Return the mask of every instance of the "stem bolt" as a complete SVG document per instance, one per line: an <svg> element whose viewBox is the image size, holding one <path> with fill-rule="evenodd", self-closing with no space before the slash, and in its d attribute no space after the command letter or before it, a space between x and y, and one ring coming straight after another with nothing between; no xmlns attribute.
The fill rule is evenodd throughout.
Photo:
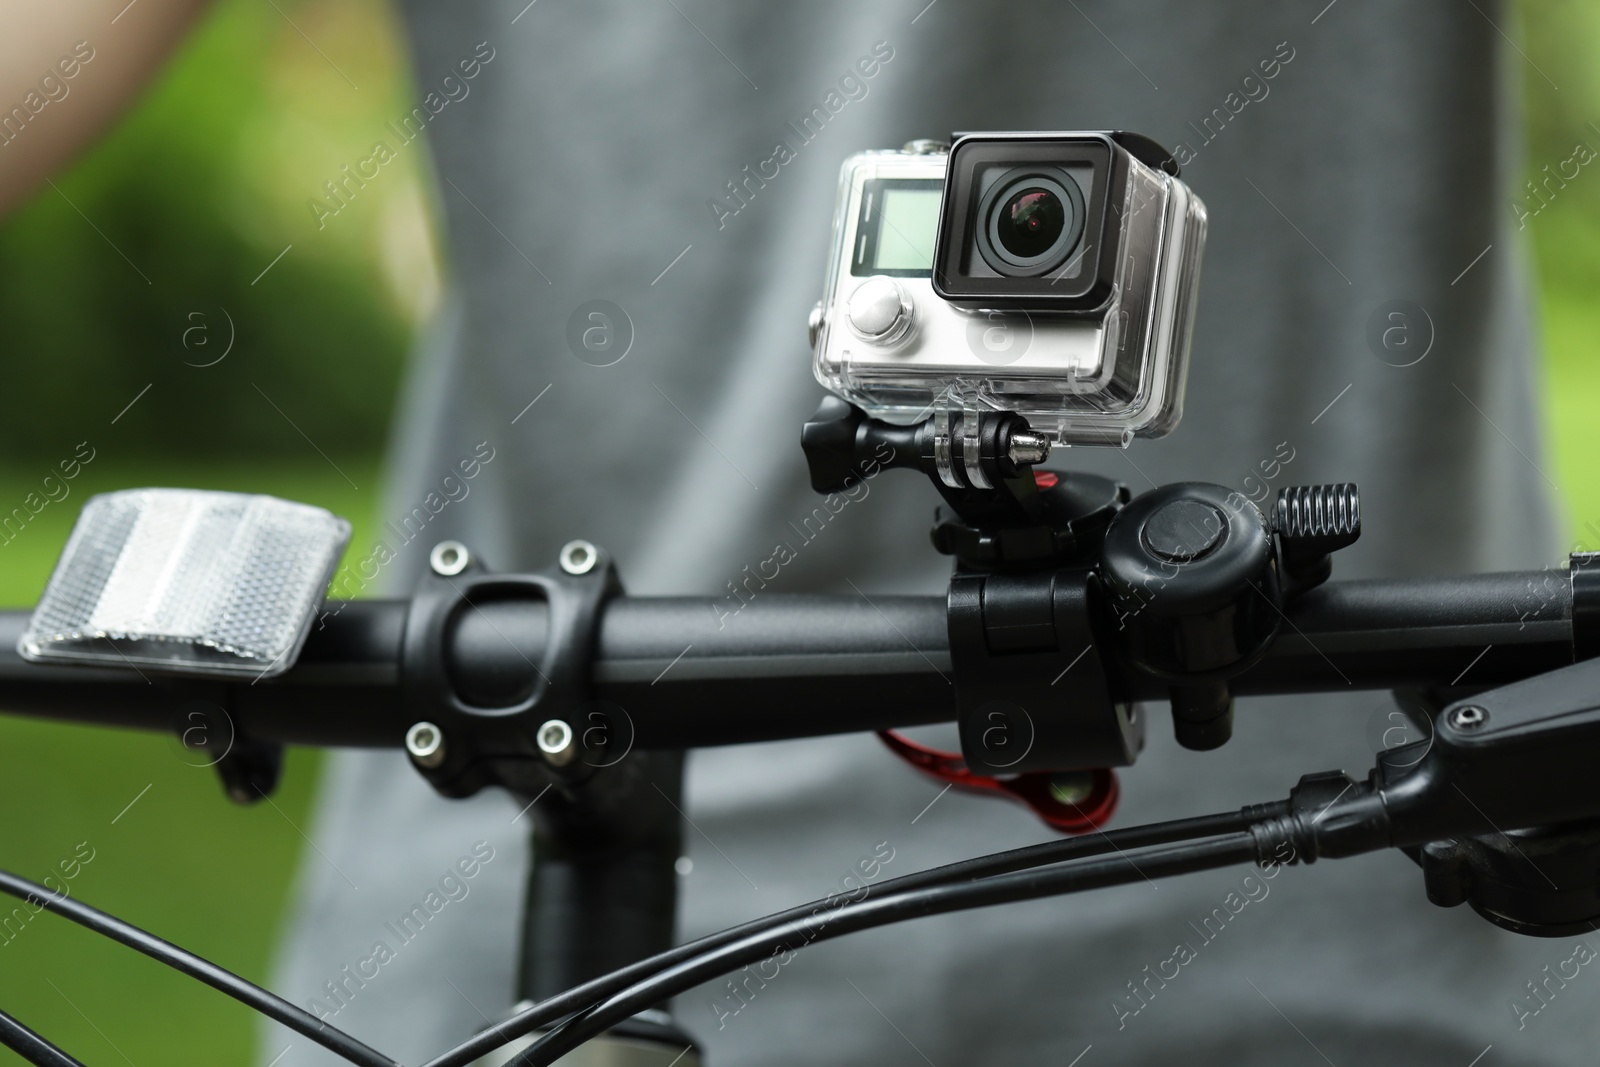
<svg viewBox="0 0 1600 1067"><path fill-rule="evenodd" d="M553 766L560 767L569 764L577 754L574 734L569 724L560 719L550 719L540 726L536 733L536 743L546 760Z"/></svg>
<svg viewBox="0 0 1600 1067"><path fill-rule="evenodd" d="M451 577L459 574L469 565L471 558L468 549L460 541L446 540L435 545L430 553L429 560L430 566L434 573L443 577Z"/></svg>
<svg viewBox="0 0 1600 1067"><path fill-rule="evenodd" d="M589 542L581 539L571 541L564 545L559 554L559 564L566 573L576 576L583 575L594 569L599 560L599 550Z"/></svg>
<svg viewBox="0 0 1600 1067"><path fill-rule="evenodd" d="M445 749L442 731L434 723L422 721L412 725L407 732L405 739L405 747L415 762L420 766L431 769L440 766L445 758Z"/></svg>

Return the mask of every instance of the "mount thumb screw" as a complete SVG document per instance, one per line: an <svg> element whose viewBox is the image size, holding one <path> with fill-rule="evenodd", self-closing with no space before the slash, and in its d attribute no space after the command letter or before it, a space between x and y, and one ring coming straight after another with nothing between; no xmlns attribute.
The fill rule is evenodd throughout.
<svg viewBox="0 0 1600 1067"><path fill-rule="evenodd" d="M1045 462L1049 457L1051 449L1050 439L1044 435L1030 430L1016 431L1010 435L1007 451L1008 458L1016 465L1033 465Z"/></svg>

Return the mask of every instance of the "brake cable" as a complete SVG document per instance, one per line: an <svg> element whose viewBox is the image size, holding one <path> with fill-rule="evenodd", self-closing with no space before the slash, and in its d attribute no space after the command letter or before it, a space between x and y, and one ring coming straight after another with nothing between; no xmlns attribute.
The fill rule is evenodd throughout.
<svg viewBox="0 0 1600 1067"><path fill-rule="evenodd" d="M57 894L39 884L0 869L0 892L44 908L88 929L134 949L190 977L198 979L361 1067L402 1067L398 1063L310 1013L214 963L91 906ZM66 1064L77 1062L70 1059L39 1059L35 1063Z"/></svg>

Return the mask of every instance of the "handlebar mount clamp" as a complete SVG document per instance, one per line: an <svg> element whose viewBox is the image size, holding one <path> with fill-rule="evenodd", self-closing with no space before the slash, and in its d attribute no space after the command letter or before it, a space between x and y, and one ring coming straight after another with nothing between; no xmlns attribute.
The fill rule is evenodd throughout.
<svg viewBox="0 0 1600 1067"><path fill-rule="evenodd" d="M424 578L412 601L404 641L401 698L410 722L433 725L439 732L437 751L424 760L412 749L412 764L442 795L468 796L490 784L530 796L550 784L574 784L620 760L632 743L625 712L591 700L590 675L603 605L623 590L611 557L593 546L577 542L590 554L581 567L561 566L523 575L492 574L475 557L455 574L432 573ZM544 603L543 620L528 605Z"/></svg>

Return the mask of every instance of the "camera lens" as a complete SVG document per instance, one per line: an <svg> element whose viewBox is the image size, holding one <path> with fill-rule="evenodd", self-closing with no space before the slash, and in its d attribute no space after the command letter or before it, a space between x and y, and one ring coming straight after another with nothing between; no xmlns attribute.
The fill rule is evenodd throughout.
<svg viewBox="0 0 1600 1067"><path fill-rule="evenodd" d="M1066 264L1080 243L1085 227L1084 200L1077 181L1059 168L1047 166L1014 167L989 184L978 205L976 243L984 261L999 275L1010 277L1042 277Z"/></svg>
<svg viewBox="0 0 1600 1067"><path fill-rule="evenodd" d="M1059 239L1066 225L1066 209L1057 195L1044 188L1030 188L1014 194L1000 209L995 228L1000 245L1018 259L1033 259L1046 253Z"/></svg>

